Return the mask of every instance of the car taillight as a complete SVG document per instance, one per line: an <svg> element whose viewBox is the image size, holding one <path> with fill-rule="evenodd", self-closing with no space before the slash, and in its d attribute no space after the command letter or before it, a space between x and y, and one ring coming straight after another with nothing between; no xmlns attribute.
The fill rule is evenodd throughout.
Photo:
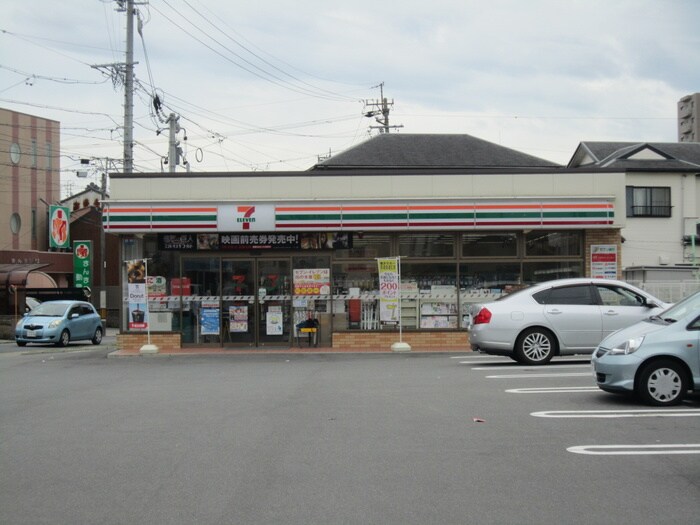
<svg viewBox="0 0 700 525"><path fill-rule="evenodd" d="M486 324L490 322L492 314L487 308L481 308L477 315L473 318L473 324Z"/></svg>

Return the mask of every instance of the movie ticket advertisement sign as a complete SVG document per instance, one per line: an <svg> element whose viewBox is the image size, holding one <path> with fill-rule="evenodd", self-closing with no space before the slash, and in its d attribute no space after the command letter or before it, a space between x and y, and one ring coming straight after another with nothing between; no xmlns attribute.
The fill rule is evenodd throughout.
<svg viewBox="0 0 700 525"><path fill-rule="evenodd" d="M380 258L378 261L380 304L380 321L387 323L399 323L399 299L400 295L399 290L399 263L397 258Z"/></svg>

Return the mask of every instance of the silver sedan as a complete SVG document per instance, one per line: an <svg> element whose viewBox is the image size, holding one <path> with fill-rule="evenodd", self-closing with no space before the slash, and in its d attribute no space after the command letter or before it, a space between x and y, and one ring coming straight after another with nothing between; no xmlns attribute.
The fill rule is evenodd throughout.
<svg viewBox="0 0 700 525"><path fill-rule="evenodd" d="M649 316L658 314L670 305L635 287L618 280L586 278L570 278L540 283L503 297L493 302L479 305L472 310L473 318L470 333L470 341L473 349L489 354L504 355L524 364L533 365L547 364L555 355L592 353L603 338L619 329L629 326Z"/></svg>

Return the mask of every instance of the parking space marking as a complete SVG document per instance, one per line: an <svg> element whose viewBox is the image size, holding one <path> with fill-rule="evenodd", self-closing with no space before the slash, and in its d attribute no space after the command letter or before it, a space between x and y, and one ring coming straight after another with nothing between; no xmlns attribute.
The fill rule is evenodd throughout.
<svg viewBox="0 0 700 525"><path fill-rule="evenodd" d="M567 451L578 454L593 455L651 455L674 454L700 454L700 444L648 444L646 445L603 445L575 446L567 448Z"/></svg>
<svg viewBox="0 0 700 525"><path fill-rule="evenodd" d="M590 369L591 365L589 364L575 364L567 365L569 364L560 365L556 364L551 366L547 369L552 370L575 368L586 368ZM531 366L516 365L512 366L508 366L508 370L531 370L536 369ZM503 367L493 366L488 367L476 367L471 370L481 371L492 370L503 370ZM481 364L479 363L466 363L469 364ZM493 362L488 364L494 364Z"/></svg>
<svg viewBox="0 0 700 525"><path fill-rule="evenodd" d="M508 389L504 391L508 393L525 394L555 393L565 393L588 392L595 392L600 390L597 386L572 386L570 387L545 387L523 388Z"/></svg>
<svg viewBox="0 0 700 525"><path fill-rule="evenodd" d="M518 374L496 375L486 376L486 378L493 379L511 379L534 378L547 378L570 377L591 377L590 371L586 373L565 373L527 374Z"/></svg>
<svg viewBox="0 0 700 525"><path fill-rule="evenodd" d="M507 365L511 365L515 366L517 362L511 361L492 361L494 360L488 361L460 361L459 364L480 365L484 364L493 365L501 365L500 369ZM495 367L498 369L500 367Z"/></svg>
<svg viewBox="0 0 700 525"><path fill-rule="evenodd" d="M700 409L684 409L640 409L618 410L591 410L569 411L544 411L531 413L531 416L547 418L623 418L646 417L696 417L700 416Z"/></svg>

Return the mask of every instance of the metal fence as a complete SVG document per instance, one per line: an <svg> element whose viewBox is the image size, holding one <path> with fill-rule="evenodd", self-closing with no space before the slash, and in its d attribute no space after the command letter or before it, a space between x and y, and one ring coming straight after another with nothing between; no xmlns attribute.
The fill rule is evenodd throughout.
<svg viewBox="0 0 700 525"><path fill-rule="evenodd" d="M675 303L700 289L700 281L651 281L641 282L643 281L628 280L629 284L636 286L648 292L658 298L666 302Z"/></svg>

